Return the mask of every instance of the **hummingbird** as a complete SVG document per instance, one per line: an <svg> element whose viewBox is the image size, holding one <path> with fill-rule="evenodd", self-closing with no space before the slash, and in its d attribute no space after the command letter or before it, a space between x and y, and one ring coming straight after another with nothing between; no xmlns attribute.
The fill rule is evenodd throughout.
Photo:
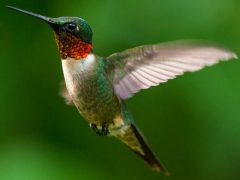
<svg viewBox="0 0 240 180"><path fill-rule="evenodd" d="M92 44L93 33L91 28L87 21L78 17L62 17L54 18L48 17L20 9L10 6L6 6L11 9L37 18L47 23L53 30L60 55L65 83L63 93L62 93L67 103L75 106L79 112L90 125L97 135L104 136L112 136L118 139L128 146L131 150L141 157L154 171L162 172L166 175L170 174L169 172L151 149L144 136L137 126L133 117L125 105L125 100L131 97L140 90L161 84L186 72L193 72L201 69L206 66L210 66L217 63L222 60L224 61L237 58L237 55L233 52L224 48L206 42L190 41L177 41L141 46L115 53L107 57L102 57L93 53L93 42Z"/></svg>

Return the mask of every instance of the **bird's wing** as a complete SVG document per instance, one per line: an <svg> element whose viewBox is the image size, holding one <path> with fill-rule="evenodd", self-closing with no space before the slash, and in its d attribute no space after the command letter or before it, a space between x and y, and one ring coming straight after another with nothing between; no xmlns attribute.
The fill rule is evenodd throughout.
<svg viewBox="0 0 240 180"><path fill-rule="evenodd" d="M68 92L67 88L66 87L65 81L62 81L60 84L60 91L59 95L64 98L66 104L72 106L70 105L74 105L72 98L71 98L69 93Z"/></svg>
<svg viewBox="0 0 240 180"><path fill-rule="evenodd" d="M142 89L146 89L152 86L155 86L168 81L170 79L174 79L176 76L181 75L185 72L193 72L201 69L205 66L210 66L217 63L221 60L227 60L232 59L237 57L233 52L205 42L189 41L179 41L175 42L171 42L153 45L147 45L134 48L110 55L106 60L107 64L107 70L113 83L114 88L117 95L122 99L126 99L130 97L135 93Z"/></svg>

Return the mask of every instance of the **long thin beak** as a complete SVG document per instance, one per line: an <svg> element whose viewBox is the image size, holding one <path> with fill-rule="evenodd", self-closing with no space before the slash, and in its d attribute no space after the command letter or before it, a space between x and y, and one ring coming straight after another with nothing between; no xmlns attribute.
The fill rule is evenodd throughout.
<svg viewBox="0 0 240 180"><path fill-rule="evenodd" d="M26 14L37 18L42 20L46 22L51 25L55 24L53 20L53 18L48 17L38 14L34 13L24 10L11 6L5 6L8 8L12 10Z"/></svg>

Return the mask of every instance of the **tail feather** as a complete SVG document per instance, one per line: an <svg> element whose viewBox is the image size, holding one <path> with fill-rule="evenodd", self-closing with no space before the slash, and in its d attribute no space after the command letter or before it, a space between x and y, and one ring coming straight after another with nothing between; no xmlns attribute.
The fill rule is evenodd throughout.
<svg viewBox="0 0 240 180"><path fill-rule="evenodd" d="M150 165L151 169L155 171L162 172L166 175L169 176L170 174L166 168L164 166L158 159L156 155L153 153L143 135L137 127L132 123L127 125L126 124L123 128L125 129L120 131L122 132L116 135L116 137L124 143L134 152L142 158Z"/></svg>

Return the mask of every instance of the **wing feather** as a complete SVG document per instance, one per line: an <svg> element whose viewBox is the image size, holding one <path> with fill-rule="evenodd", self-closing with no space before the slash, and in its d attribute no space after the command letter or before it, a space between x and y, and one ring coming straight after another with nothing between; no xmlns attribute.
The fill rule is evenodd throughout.
<svg viewBox="0 0 240 180"><path fill-rule="evenodd" d="M118 96L122 99L126 99L130 97L135 93L142 89L146 89L153 86L166 82L171 79L173 79L177 76L181 75L185 72L193 72L201 69L206 66L210 66L217 63L222 60L229 60L237 57L233 52L217 46L211 45L207 43L188 41L179 41L177 42L172 42L154 45L149 45L137 47L132 49L126 50L122 52L113 54L106 59L107 63L112 70L110 72L115 91Z"/></svg>

